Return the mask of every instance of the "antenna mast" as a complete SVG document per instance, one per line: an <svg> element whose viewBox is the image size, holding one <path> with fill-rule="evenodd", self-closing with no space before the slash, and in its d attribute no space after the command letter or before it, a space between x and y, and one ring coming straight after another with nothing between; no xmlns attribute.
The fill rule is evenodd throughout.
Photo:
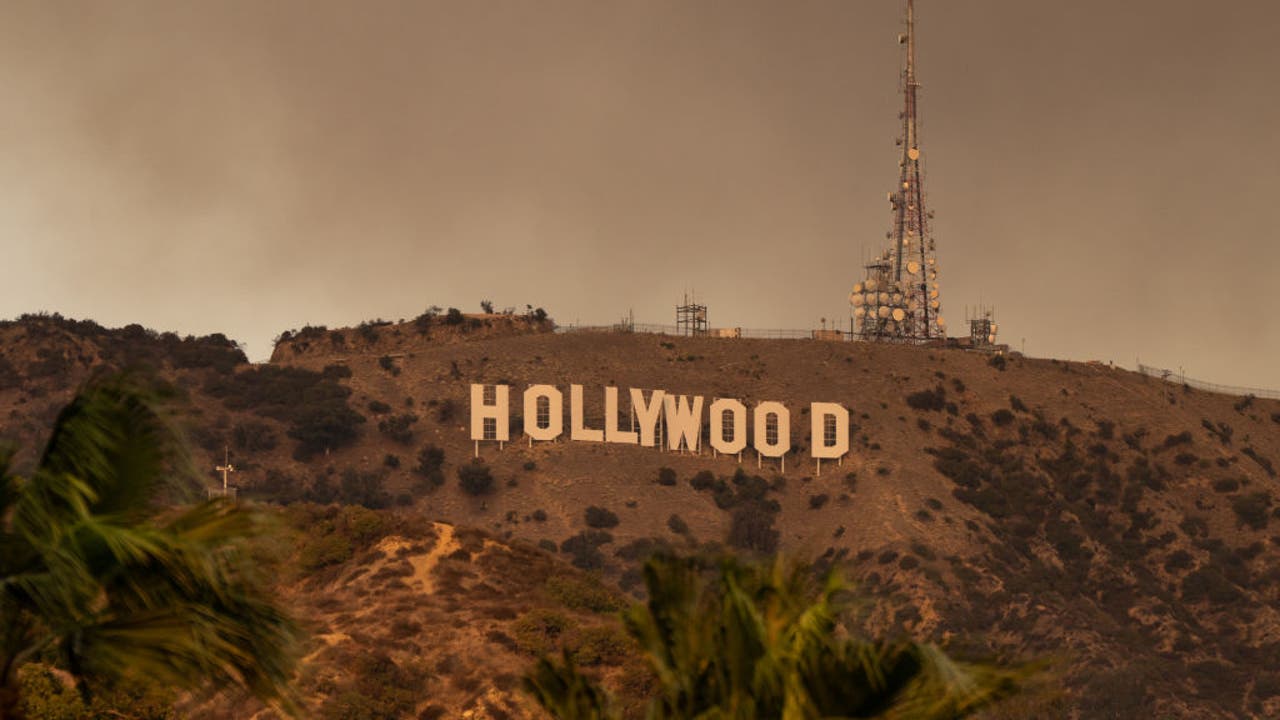
<svg viewBox="0 0 1280 720"><path fill-rule="evenodd" d="M899 43L906 46L902 85L904 108L900 115L903 123L902 136L896 140L901 149L899 185L888 196L893 215L893 227L887 235L893 246L866 266L866 281L856 284L850 297L855 318L860 324L860 337L871 340L927 341L945 336L945 323L941 317L934 241L929 228L931 214L926 210L918 122L918 82L916 76L916 48L914 0L906 0L906 32L898 36Z"/></svg>

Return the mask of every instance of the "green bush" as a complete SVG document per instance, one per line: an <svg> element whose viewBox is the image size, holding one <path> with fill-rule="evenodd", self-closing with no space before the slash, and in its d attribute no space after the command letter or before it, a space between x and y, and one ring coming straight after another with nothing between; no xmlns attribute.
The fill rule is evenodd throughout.
<svg viewBox="0 0 1280 720"><path fill-rule="evenodd" d="M717 483L714 473L708 470L702 470L696 474L690 481L690 485L696 490L701 492L715 487Z"/></svg>
<svg viewBox="0 0 1280 720"><path fill-rule="evenodd" d="M330 533L311 539L302 547L299 557L299 564L303 570L312 571L325 567L345 562L352 557L352 549L351 542L346 538L340 535Z"/></svg>
<svg viewBox="0 0 1280 720"><path fill-rule="evenodd" d="M1273 503L1268 492L1260 491L1236 497L1232 501L1232 508L1242 525L1246 525L1255 530L1262 530L1267 527L1270 515L1269 509Z"/></svg>
<svg viewBox="0 0 1280 720"><path fill-rule="evenodd" d="M619 524L619 518L615 513L605 508L597 506L589 506L585 511L585 521L588 527L600 529L607 529L615 527Z"/></svg>
<svg viewBox="0 0 1280 720"><path fill-rule="evenodd" d="M349 505L360 505L368 508L377 509L389 507L393 500L384 488L384 475L380 472L363 472L353 468L346 468L341 474L338 499L343 503Z"/></svg>
<svg viewBox="0 0 1280 720"><path fill-rule="evenodd" d="M565 554L570 555L572 564L582 569L589 570L598 570L604 567L604 555L598 550L601 545L608 544L613 541L612 535L606 531L595 529L588 529L568 538L560 544L560 551Z"/></svg>
<svg viewBox="0 0 1280 720"><path fill-rule="evenodd" d="M418 420L418 415L411 413L406 413L387 417L379 421L378 426L379 431L390 439L400 444L407 445L411 443L413 438L413 431L412 427Z"/></svg>
<svg viewBox="0 0 1280 720"><path fill-rule="evenodd" d="M557 575L548 578L544 585L547 594L568 609L598 613L614 612L626 606L626 602L606 587L598 580L592 577Z"/></svg>
<svg viewBox="0 0 1280 720"><path fill-rule="evenodd" d="M431 306L424 312L412 320L415 328L420 334L427 334L435 319L440 314L440 308L436 306Z"/></svg>
<svg viewBox="0 0 1280 720"><path fill-rule="evenodd" d="M1004 427L1012 423L1015 417L1010 410L1001 408L992 413L991 417L993 424L999 427Z"/></svg>
<svg viewBox="0 0 1280 720"><path fill-rule="evenodd" d="M289 427L287 435L299 443L294 455L296 459L307 460L318 454L346 446L357 438L359 425L366 419L348 406L349 389L340 384L339 380L350 375L350 370L341 366L329 366L321 373L296 367L265 365L229 375L213 377L205 386L205 391L233 410L245 410L287 423Z"/></svg>
<svg viewBox="0 0 1280 720"><path fill-rule="evenodd" d="M266 452L272 450L277 446L278 440L275 432L267 422L249 420L237 424L232 428L231 437L231 443L237 450L250 453L257 452Z"/></svg>
<svg viewBox="0 0 1280 720"><path fill-rule="evenodd" d="M1182 581L1182 594L1184 602L1195 603L1206 601L1214 605L1228 605L1237 601L1243 596L1240 590L1223 576L1221 572L1212 566L1204 566L1187 575Z"/></svg>
<svg viewBox="0 0 1280 720"><path fill-rule="evenodd" d="M906 404L913 409L938 412L943 410L947 405L945 389L940 385L932 390L917 391L906 396Z"/></svg>
<svg viewBox="0 0 1280 720"><path fill-rule="evenodd" d="M1242 451L1245 455L1249 457L1271 477L1276 477L1277 473L1270 459L1264 457L1259 454L1251 447L1245 447Z"/></svg>
<svg viewBox="0 0 1280 720"><path fill-rule="evenodd" d="M410 717L423 697L423 687L428 679L428 674L422 667L409 660L398 663L382 652L373 652L358 658L354 663L347 663L341 676L349 681L327 697L319 710L320 720L392 720L396 718Z"/></svg>
<svg viewBox="0 0 1280 720"><path fill-rule="evenodd" d="M494 483L490 469L481 462L473 461L472 463L458 467L457 472L459 484L463 491L472 496L486 495L492 491Z"/></svg>
<svg viewBox="0 0 1280 720"><path fill-rule="evenodd" d="M563 635L573 627L571 619L562 613L546 609L536 609L526 613L513 623L512 628L515 643L520 650L531 655L548 655L557 649Z"/></svg>
<svg viewBox="0 0 1280 720"><path fill-rule="evenodd" d="M1215 491L1221 493L1231 493L1239 490L1240 486L1239 481L1233 478L1217 479L1213 482L1212 486Z"/></svg>
<svg viewBox="0 0 1280 720"><path fill-rule="evenodd" d="M659 469L657 479L658 484L665 486L672 486L676 485L677 479L676 471L674 469L667 467L663 467Z"/></svg>
<svg viewBox="0 0 1280 720"><path fill-rule="evenodd" d="M731 547L762 554L771 554L776 552L780 535L774 524L777 512L776 507L760 501L753 501L742 504L731 512L728 542Z"/></svg>
<svg viewBox="0 0 1280 720"><path fill-rule="evenodd" d="M686 535L689 531L689 525L677 514L672 514L668 519L667 524L668 528L674 533L680 535Z"/></svg>
<svg viewBox="0 0 1280 720"><path fill-rule="evenodd" d="M629 655L634 649L634 643L622 629L615 625L603 625L583 628L572 633L566 642L574 663L581 666L614 665Z"/></svg>

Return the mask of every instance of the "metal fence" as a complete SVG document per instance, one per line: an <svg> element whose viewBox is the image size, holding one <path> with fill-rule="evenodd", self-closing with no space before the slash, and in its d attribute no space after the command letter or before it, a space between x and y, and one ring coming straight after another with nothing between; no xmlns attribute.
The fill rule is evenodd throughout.
<svg viewBox="0 0 1280 720"><path fill-rule="evenodd" d="M1280 391L1267 389L1223 385L1186 378L1184 374L1178 373L1168 369L1159 368L1138 364L1138 371L1143 374L1161 379L1176 384L1184 384L1195 389L1224 394L1272 399L1280 399Z"/></svg>
<svg viewBox="0 0 1280 720"><path fill-rule="evenodd" d="M774 329L720 328L711 328L705 337L771 339L813 339L820 336L824 337L835 332L844 340L852 339L849 332L834 329L826 330ZM554 332L561 333L638 333L672 335L685 335L674 325L650 324L633 324L601 325L557 325Z"/></svg>

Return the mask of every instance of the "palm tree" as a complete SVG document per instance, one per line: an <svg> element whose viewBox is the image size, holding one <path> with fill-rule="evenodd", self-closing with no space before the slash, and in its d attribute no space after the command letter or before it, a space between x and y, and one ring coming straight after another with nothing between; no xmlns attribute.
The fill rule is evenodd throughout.
<svg viewBox="0 0 1280 720"><path fill-rule="evenodd" d="M837 574L829 573L816 586L810 568L777 560L766 564L748 564L729 558L713 562L665 555L652 558L643 569L648 600L622 614L627 632L637 640L657 680L658 691L648 706L649 719L735 718L876 718L890 720L939 720L965 717L1015 692L1032 670L955 662L934 646L906 641L891 642L866 640L849 635L840 620L849 602L847 587ZM617 717L606 695L591 679L579 673L566 656L562 664L541 658L525 680L525 687L553 715L564 720Z"/></svg>
<svg viewBox="0 0 1280 720"><path fill-rule="evenodd" d="M0 720L22 717L18 669L31 661L49 662L71 674L83 694L93 679L143 678L181 688L235 685L290 713L296 707L288 690L298 636L296 625L265 591L248 553L248 542L264 527L263 519L249 508L222 500L176 505L195 477L178 438L156 395L128 377L114 376L91 383L58 415L48 444L27 478L11 473L12 451L0 452Z"/></svg>

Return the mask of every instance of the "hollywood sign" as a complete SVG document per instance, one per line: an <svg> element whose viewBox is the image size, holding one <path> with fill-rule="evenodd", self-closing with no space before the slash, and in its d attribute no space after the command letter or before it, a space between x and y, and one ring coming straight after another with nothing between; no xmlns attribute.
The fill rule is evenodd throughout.
<svg viewBox="0 0 1280 720"><path fill-rule="evenodd" d="M660 389L651 390L629 389L629 421L625 428L620 421L620 393L617 387L603 387L604 420L600 427L589 427L584 408L584 386L571 383L569 387L569 418L568 439L574 441L665 448L674 451L701 452L704 422L708 425L708 442L714 454L741 455L749 444L759 458L778 458L785 469L785 456L792 450L791 413L783 403L775 401L757 402L749 413L746 404L737 399L694 396L672 394ZM470 433L478 448L481 441L510 442L510 385L470 385ZM523 390L523 432L531 445L534 441L554 441L564 437L564 394L554 385L536 384ZM809 405L810 425L810 456L820 465L822 459L839 460L849 451L849 411L839 403L814 402ZM751 419L751 434L747 430L748 415Z"/></svg>

